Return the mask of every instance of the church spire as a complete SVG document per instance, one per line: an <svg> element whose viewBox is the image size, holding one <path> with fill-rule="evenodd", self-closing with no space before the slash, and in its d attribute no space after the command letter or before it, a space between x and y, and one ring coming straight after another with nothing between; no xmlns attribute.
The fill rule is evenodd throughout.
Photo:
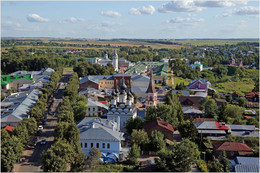
<svg viewBox="0 0 260 173"><path fill-rule="evenodd" d="M149 85L147 89L146 93L156 93L156 92L153 79L153 73L154 72L150 71L150 80Z"/></svg>

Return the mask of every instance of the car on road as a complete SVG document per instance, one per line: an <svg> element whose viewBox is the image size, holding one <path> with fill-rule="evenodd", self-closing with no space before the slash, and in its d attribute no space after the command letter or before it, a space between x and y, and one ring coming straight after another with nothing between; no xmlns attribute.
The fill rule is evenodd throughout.
<svg viewBox="0 0 260 173"><path fill-rule="evenodd" d="M43 130L43 126L41 125L39 125L38 128L38 130Z"/></svg>
<svg viewBox="0 0 260 173"><path fill-rule="evenodd" d="M46 143L46 139L42 139L41 144L41 145L45 145Z"/></svg>

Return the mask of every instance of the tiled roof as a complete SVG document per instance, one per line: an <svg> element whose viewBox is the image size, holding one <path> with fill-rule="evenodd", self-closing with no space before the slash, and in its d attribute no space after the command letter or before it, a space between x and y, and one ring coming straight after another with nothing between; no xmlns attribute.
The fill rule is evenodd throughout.
<svg viewBox="0 0 260 173"><path fill-rule="evenodd" d="M222 150L229 151L237 151L252 152L252 149L250 147L243 143L233 142L225 142L221 144L213 144L213 145L216 151L217 150L222 151Z"/></svg>
<svg viewBox="0 0 260 173"><path fill-rule="evenodd" d="M174 130L171 124L169 124L169 123L158 120L155 120L151 121L145 124L143 127L145 130L151 129L157 126L163 127L164 128L170 131L174 132Z"/></svg>
<svg viewBox="0 0 260 173"><path fill-rule="evenodd" d="M12 131L15 127L7 125L4 129L7 131L12 132Z"/></svg>

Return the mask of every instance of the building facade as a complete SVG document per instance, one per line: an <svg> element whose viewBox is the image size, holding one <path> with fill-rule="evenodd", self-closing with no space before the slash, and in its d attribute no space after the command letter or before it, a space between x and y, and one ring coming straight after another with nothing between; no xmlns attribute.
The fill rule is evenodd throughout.
<svg viewBox="0 0 260 173"><path fill-rule="evenodd" d="M120 123L120 131L125 132L126 130L125 128L127 120L132 117L133 118L135 118L137 115L137 108L134 103L134 98L131 92L131 89L127 87L125 81L123 77L122 83L119 89L117 88L112 92L111 103L109 108L107 114L104 115L108 117L106 118L109 120L114 120L118 123Z"/></svg>

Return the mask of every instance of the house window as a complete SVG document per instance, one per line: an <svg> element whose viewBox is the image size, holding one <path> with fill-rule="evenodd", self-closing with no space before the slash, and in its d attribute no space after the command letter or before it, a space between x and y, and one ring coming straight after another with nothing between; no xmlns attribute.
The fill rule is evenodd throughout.
<svg viewBox="0 0 260 173"><path fill-rule="evenodd" d="M107 146L108 150L110 148L110 144L108 142Z"/></svg>
<svg viewBox="0 0 260 173"><path fill-rule="evenodd" d="M81 146L82 148L82 144L81 142Z"/></svg>
<svg viewBox="0 0 260 173"><path fill-rule="evenodd" d="M90 108L87 109L90 111Z"/></svg>
<svg viewBox="0 0 260 173"><path fill-rule="evenodd" d="M95 108L93 108L93 111L95 111Z"/></svg>
<svg viewBox="0 0 260 173"><path fill-rule="evenodd" d="M87 143L85 143L85 148L87 148Z"/></svg>
<svg viewBox="0 0 260 173"><path fill-rule="evenodd" d="M231 156L234 156L234 152L231 152Z"/></svg>
<svg viewBox="0 0 260 173"><path fill-rule="evenodd" d="M91 143L91 149L93 147L93 143Z"/></svg>
<svg viewBox="0 0 260 173"><path fill-rule="evenodd" d="M102 143L102 148L105 148L105 143Z"/></svg>
<svg viewBox="0 0 260 173"><path fill-rule="evenodd" d="M96 148L99 148L99 143L96 143Z"/></svg>

